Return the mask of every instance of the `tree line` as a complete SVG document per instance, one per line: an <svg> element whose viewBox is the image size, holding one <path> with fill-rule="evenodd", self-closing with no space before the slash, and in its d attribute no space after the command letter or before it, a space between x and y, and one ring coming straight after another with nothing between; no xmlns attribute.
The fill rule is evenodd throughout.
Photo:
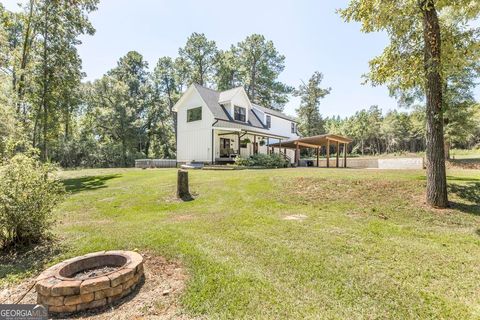
<svg viewBox="0 0 480 320"><path fill-rule="evenodd" d="M65 167L98 167L131 166L136 158L174 158L176 118L172 108L184 90L193 82L219 90L224 90L243 85L249 97L255 103L281 111L292 94L301 99L297 111L300 132L306 136L327 133L346 135L354 139L351 152L362 154L374 154L396 152L417 152L426 150L427 107L421 104L425 91L423 73L421 69L422 47L420 42L411 40L415 47L404 47L401 43L393 42L382 55L371 61L371 72L366 77L373 85L387 83L391 93L402 104L410 108L410 112L389 111L385 114L376 106L359 111L347 118L322 118L320 103L333 89L322 87L323 74L317 71L306 81L295 88L278 80L285 67L285 57L262 35L254 34L225 50L218 49L216 42L199 33L193 33L179 50L177 57L160 57L152 69L139 52L131 51L119 59L116 67L108 71L101 78L91 82L82 82L84 75L77 49L80 35L93 35L95 31L88 19L88 14L97 8L98 0L63 1L43 0L29 0L21 12L13 13L0 6L0 119L0 156L4 159L17 152L33 149L38 151L42 160L58 163ZM442 64L442 72L446 80L443 86L443 120L446 155L450 146L470 148L479 145L479 122L478 107L471 92L475 86L479 68L478 31L461 25L461 15L442 25L444 37L443 50L448 56L448 61ZM363 20L370 12L356 12L357 6L339 12L347 20ZM415 20L412 30L420 34L421 25ZM454 46L461 47L463 51L454 50Z"/></svg>

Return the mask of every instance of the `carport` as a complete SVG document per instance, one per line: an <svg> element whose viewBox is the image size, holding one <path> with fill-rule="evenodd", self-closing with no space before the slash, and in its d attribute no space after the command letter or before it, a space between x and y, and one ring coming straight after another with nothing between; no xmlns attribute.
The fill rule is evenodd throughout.
<svg viewBox="0 0 480 320"><path fill-rule="evenodd" d="M347 145L352 142L352 139L338 135L328 134L299 138L279 142L268 145L272 152L275 152L275 148L278 148L281 154L283 148L285 154L286 149L291 149L295 150L295 162L298 166L300 162L300 149L316 149L317 167L320 167L320 151L322 147L326 147L326 166L330 168L330 150L332 146L335 148L336 154L336 162L335 166L339 167L340 146L342 145L343 149L343 167L347 167Z"/></svg>

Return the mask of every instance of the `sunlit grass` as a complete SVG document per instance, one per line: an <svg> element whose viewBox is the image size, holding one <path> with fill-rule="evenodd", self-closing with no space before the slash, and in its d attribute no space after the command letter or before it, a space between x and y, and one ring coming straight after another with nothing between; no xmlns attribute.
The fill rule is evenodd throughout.
<svg viewBox="0 0 480 320"><path fill-rule="evenodd" d="M190 171L191 190L197 195L195 201L183 202L175 200L176 169L142 170L86 170L61 173L71 194L56 213L60 220L55 230L67 248L59 258L105 249L132 249L147 250L183 262L190 276L181 304L186 313L212 318L241 318L300 319L307 318L372 319L443 318L474 319L480 317L480 196L479 192L480 172L473 170L449 171L453 208L441 211L428 209L423 202L425 180L424 171L403 171L299 168L295 169L227 171ZM302 219L284 220L291 215L303 215Z"/></svg>

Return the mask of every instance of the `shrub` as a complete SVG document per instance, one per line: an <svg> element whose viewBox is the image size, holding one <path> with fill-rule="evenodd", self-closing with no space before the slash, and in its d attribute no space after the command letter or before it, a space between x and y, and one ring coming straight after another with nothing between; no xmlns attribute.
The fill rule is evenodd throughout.
<svg viewBox="0 0 480 320"><path fill-rule="evenodd" d="M64 191L63 185L52 178L52 167L40 163L37 159L28 157L24 155L17 155L5 163L7 164L0 168L0 244L3 248L13 246L36 242L45 237L53 221L51 215L53 209L62 198Z"/></svg>
<svg viewBox="0 0 480 320"><path fill-rule="evenodd" d="M282 156L278 154L257 154L247 158L238 157L235 161L236 165L243 166L247 166L252 167L257 166L270 168L274 168L287 167L289 164L287 160Z"/></svg>

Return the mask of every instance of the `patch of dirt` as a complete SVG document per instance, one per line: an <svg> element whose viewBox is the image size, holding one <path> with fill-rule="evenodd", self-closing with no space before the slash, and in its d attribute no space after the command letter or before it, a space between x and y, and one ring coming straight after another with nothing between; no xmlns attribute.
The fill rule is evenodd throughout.
<svg viewBox="0 0 480 320"><path fill-rule="evenodd" d="M144 260L145 279L139 285L134 292L124 298L113 305L97 309L93 311L88 311L74 314L59 316L55 316L55 318L68 319L92 319L101 320L124 319L191 319L191 317L183 314L179 306L179 298L184 290L187 277L185 270L179 263L165 260L163 257L156 256L149 253L142 253ZM33 286L35 277L33 277L18 285L0 290L0 303L15 303ZM34 288L21 299L21 303L36 303L36 294Z"/></svg>
<svg viewBox="0 0 480 320"><path fill-rule="evenodd" d="M294 215L290 215L283 217L283 220L291 220L302 221L306 219L307 217L306 215L300 214L296 214Z"/></svg>

